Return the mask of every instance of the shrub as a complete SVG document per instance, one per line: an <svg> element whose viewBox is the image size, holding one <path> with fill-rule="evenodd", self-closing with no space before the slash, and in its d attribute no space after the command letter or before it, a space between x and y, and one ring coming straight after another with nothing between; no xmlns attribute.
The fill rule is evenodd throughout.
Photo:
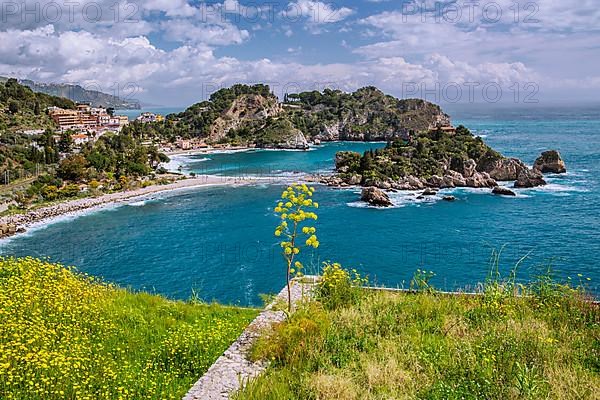
<svg viewBox="0 0 600 400"><path fill-rule="evenodd" d="M433 277L435 277L435 273L432 271L417 269L413 275L413 277L410 282L410 289L420 292L431 292L435 291L434 286L430 282Z"/></svg>
<svg viewBox="0 0 600 400"><path fill-rule="evenodd" d="M52 185L47 185L49 186L45 186L42 190L42 195L45 200L50 201L57 199L58 195L58 189L56 186Z"/></svg>
<svg viewBox="0 0 600 400"><path fill-rule="evenodd" d="M78 185L74 184L70 184L68 185L67 185L59 191L60 196L62 197L69 198L74 197L78 195L80 191Z"/></svg>
<svg viewBox="0 0 600 400"><path fill-rule="evenodd" d="M92 190L97 190L100 185L100 183L98 181L94 179L95 180L90 181L89 186Z"/></svg>
<svg viewBox="0 0 600 400"><path fill-rule="evenodd" d="M361 287L368 283L368 279L362 276L354 269L350 271L345 269L338 263L329 263L324 263L320 281L317 286L317 297L328 309L332 309L356 303L360 296L361 292Z"/></svg>
<svg viewBox="0 0 600 400"><path fill-rule="evenodd" d="M260 337L252 349L252 359L265 359L278 364L286 364L304 362L306 361L306 356L313 352L316 346L322 346L324 336L329 325L329 320L325 312L320 304L315 302L309 302L303 304L285 321L275 325L270 332Z"/></svg>
<svg viewBox="0 0 600 400"><path fill-rule="evenodd" d="M88 164L87 160L83 156L76 154L68 157L61 161L57 172L59 177L63 179L77 182L82 180L86 177Z"/></svg>

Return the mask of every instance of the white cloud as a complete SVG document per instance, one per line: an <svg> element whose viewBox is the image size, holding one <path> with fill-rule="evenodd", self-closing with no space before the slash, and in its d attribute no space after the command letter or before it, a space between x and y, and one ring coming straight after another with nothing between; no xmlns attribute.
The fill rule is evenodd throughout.
<svg viewBox="0 0 600 400"><path fill-rule="evenodd" d="M191 20L183 19L171 19L161 23L161 28L164 32L166 38L176 42L201 43L211 45L224 45L239 44L246 40L250 36L248 31L240 29L234 25L225 21L217 23L197 23Z"/></svg>
<svg viewBox="0 0 600 400"><path fill-rule="evenodd" d="M328 86L350 91L365 85L375 85L391 93L400 94L405 82L415 82L433 84L443 79L455 81L481 79L497 82L504 82L525 76L531 72L521 64L496 64L492 63L472 64L452 61L446 57L439 55L432 56L423 63L412 63L401 57L384 57L352 63L305 64L264 59L241 61L231 57L215 57L212 48L206 45L184 45L170 51L158 49L144 36L119 40L108 40L90 33L72 32L56 33L51 26L31 31L0 32L0 73L15 72L19 77L37 80L75 82L86 84L99 84L104 91L113 92L116 81L121 89L129 83L139 86L149 101L186 104L200 100L205 87L213 87L241 82L270 82L277 92L287 85L296 85L303 90L321 89ZM290 48L294 53L300 48ZM39 52L35 49L46 49Z"/></svg>
<svg viewBox="0 0 600 400"><path fill-rule="evenodd" d="M309 24L319 25L339 22L347 18L354 13L354 10L346 7L335 8L333 4L329 3L324 3L319 1L305 0L297 0L294 2L289 3L286 10L281 13L284 19L289 22L295 22L301 20L307 20Z"/></svg>
<svg viewBox="0 0 600 400"><path fill-rule="evenodd" d="M198 9L188 4L187 0L145 0L137 5L146 11L153 11L164 12L167 17L191 17L198 13Z"/></svg>

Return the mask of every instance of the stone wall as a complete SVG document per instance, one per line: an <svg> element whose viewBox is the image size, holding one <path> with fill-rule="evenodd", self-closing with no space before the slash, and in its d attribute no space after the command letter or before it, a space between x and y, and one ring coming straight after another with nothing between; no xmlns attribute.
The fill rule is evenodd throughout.
<svg viewBox="0 0 600 400"><path fill-rule="evenodd" d="M286 317L285 312L274 310L274 305L283 302L287 302L287 287L284 287L273 302L262 311L240 336L194 385L186 395L183 400L229 400L230 394L240 389L241 385L245 383L250 379L259 375L268 367L268 362L253 362L248 359L248 353L256 339L272 324L283 321ZM294 280L291 292L293 304L308 296L310 297L315 284L316 277L305 276L301 280Z"/></svg>

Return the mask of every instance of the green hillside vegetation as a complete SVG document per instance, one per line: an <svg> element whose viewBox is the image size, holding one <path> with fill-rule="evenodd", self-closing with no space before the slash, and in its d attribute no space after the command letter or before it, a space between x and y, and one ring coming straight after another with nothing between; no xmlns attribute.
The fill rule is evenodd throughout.
<svg viewBox="0 0 600 400"><path fill-rule="evenodd" d="M266 147L273 146L288 138L293 137L296 129L288 119L282 118L272 118L270 117L263 121L257 121L254 123L245 125L239 129L233 129L228 132L227 137L227 142L237 145L247 144L249 142L255 143L259 147Z"/></svg>
<svg viewBox="0 0 600 400"><path fill-rule="evenodd" d="M342 123L344 135L364 134L367 141L372 136L378 136L384 133L421 131L426 129L442 111L438 106L420 99L405 99L401 100L385 94L375 87L364 87L352 93L346 93L339 90L326 89L322 92L314 91L287 95L285 101L289 104L300 106L301 110L291 111L289 117L297 128L310 137L320 134L325 127L333 124Z"/></svg>
<svg viewBox="0 0 600 400"><path fill-rule="evenodd" d="M48 107L55 106L63 108L74 108L74 103L67 99L40 93L36 93L27 87L19 84L16 79L8 79L4 83L0 83L0 132L8 131L12 132L30 129L39 129L54 128L54 124L45 111Z"/></svg>
<svg viewBox="0 0 600 400"><path fill-rule="evenodd" d="M257 310L203 303L174 301L145 293L134 293L83 275L62 266L30 258L22 259L2 258L0 264L0 399L158 399L180 399L192 385L239 335L247 324L257 315Z"/></svg>
<svg viewBox="0 0 600 400"><path fill-rule="evenodd" d="M229 88L221 89L211 95L208 101L199 102L189 107L184 111L180 113L168 115L164 122L145 123L145 124L134 122L124 129L125 133L130 132L145 138L158 137L174 141L176 137L190 138L199 137L208 137L212 125L217 118L233 104L234 100L243 95L258 95L271 100L276 101L276 97L270 92L269 86L260 84L251 86L240 84L236 84Z"/></svg>
<svg viewBox="0 0 600 400"><path fill-rule="evenodd" d="M79 153L70 154L56 164L52 165L48 172L37 177L25 190L16 193L16 199L18 203L25 207L35 203L43 203L51 201L80 197L130 189L140 185L148 185L159 182L160 178L150 179L140 183L139 179L149 176L154 176L155 168L163 161L168 161L168 157L158 152L156 148L141 145L140 141L128 134L105 134L94 143L85 144ZM31 157L39 162L48 160L42 151L36 151ZM88 189L84 192L80 191L79 184L85 184ZM67 132L64 137L70 137ZM56 158L51 160L56 162Z"/></svg>
<svg viewBox="0 0 600 400"><path fill-rule="evenodd" d="M49 167L57 162L59 158L59 149L54 142L52 136L55 125L46 112L47 107L55 106L66 108L74 108L74 103L69 100L34 92L30 89L17 83L16 79L8 79L0 83L0 179L4 179L7 172L12 182L38 172L50 171ZM45 129L45 133L37 136L29 136L22 133L24 130ZM37 149L33 144L39 145Z"/></svg>
<svg viewBox="0 0 600 400"><path fill-rule="evenodd" d="M270 368L234 397L238 400L399 399L438 399L442 400L477 399L501 400L512 399L600 399L600 306L589 302L581 286L577 290L568 284L556 284L547 273L527 286L517 285L513 281L488 280L479 295L448 295L436 292L429 283L432 273L418 270L411 284L416 291L412 293L376 291L355 287L350 273L337 268L325 274L317 290L317 299L306 303L285 322L278 324L254 346L254 358L272 361Z"/></svg>

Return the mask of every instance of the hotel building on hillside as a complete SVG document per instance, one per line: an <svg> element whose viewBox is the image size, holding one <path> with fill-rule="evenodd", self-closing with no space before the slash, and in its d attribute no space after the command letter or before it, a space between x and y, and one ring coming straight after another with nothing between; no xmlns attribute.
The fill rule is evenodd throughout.
<svg viewBox="0 0 600 400"><path fill-rule="evenodd" d="M89 131L98 132L110 131L119 132L129 121L127 116L112 116L103 108L97 108L84 104L78 104L75 110L69 109L64 109L57 107L52 107L48 108L48 113L53 120L58 126L60 131L73 130L77 132Z"/></svg>

